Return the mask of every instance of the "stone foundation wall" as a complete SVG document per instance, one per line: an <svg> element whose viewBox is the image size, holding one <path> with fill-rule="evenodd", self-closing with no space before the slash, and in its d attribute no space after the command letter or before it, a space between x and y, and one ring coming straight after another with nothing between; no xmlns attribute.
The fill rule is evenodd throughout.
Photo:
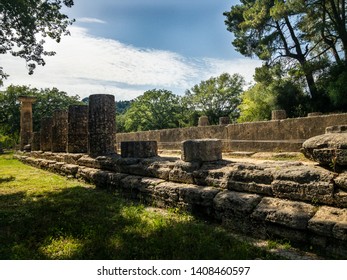
<svg viewBox="0 0 347 280"><path fill-rule="evenodd" d="M123 141L158 141L158 149L180 149L181 142L185 140L210 138L221 139L224 152L235 151L252 151L256 152L267 151L299 151L304 141L314 136L324 134L326 127L336 125L347 124L347 113L343 114L319 115L310 117L287 119L268 121L225 125L205 126L185 128L157 130L131 133L120 133L116 134L116 142L118 145Z"/></svg>
<svg viewBox="0 0 347 280"><path fill-rule="evenodd" d="M288 240L294 245L299 244L332 258L347 259L347 172L338 174L319 167L298 162L267 162L259 164L236 162L221 160L213 162L185 162L175 158L156 157L152 158L123 158L119 156L92 158L84 154L77 154L32 152L17 155L17 158L27 164L61 174L90 182L101 188L118 191L131 198L162 207L181 207L205 218L215 220L239 232L266 239L270 237Z"/></svg>

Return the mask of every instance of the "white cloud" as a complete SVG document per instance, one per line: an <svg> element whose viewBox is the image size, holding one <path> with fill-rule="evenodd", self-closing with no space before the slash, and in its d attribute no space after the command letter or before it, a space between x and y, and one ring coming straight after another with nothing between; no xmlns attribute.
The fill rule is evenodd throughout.
<svg viewBox="0 0 347 280"><path fill-rule="evenodd" d="M3 54L1 64L10 76L4 86L11 84L20 85L30 85L37 88L56 87L72 95L77 94L82 98L92 94L101 93L114 94L117 100L127 100L135 98L146 90L156 88L174 89L173 92L177 94L183 94L186 89L190 88L201 81L225 72L232 74L238 72L250 81L254 72L254 68L260 64L257 60L239 59L228 61L207 58L199 59L186 58L176 53L161 50L147 49L142 49L113 40L90 36L86 29L75 27L70 28L72 35L64 38L60 44L48 42L46 49L54 49L57 53L54 57L46 57L47 66L36 68L34 75L28 76L23 60Z"/></svg>
<svg viewBox="0 0 347 280"><path fill-rule="evenodd" d="M75 21L79 22L86 23L93 23L106 24L106 21L105 21L95 18L81 17L83 18L79 18Z"/></svg>

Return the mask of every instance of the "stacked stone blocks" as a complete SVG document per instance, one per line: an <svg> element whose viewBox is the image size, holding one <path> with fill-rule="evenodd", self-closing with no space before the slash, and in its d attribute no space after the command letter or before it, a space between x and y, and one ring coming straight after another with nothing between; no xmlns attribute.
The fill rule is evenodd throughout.
<svg viewBox="0 0 347 280"><path fill-rule="evenodd" d="M123 158L119 156L93 158L82 154L63 154L32 152L29 157L21 156L22 161L38 167L93 183L98 187L118 191L131 198L162 207L181 207L210 219L218 221L234 230L266 239L270 236L291 241L293 246L298 243L307 245L328 255L337 258L347 258L347 173L337 174L317 166L308 165L298 162L267 162L260 164L227 161L223 160L203 162L187 162L173 158Z"/></svg>

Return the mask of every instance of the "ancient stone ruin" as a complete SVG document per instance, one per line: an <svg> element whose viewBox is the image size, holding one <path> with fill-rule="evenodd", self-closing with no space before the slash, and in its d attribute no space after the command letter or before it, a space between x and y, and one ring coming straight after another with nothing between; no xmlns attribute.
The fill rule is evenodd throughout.
<svg viewBox="0 0 347 280"><path fill-rule="evenodd" d="M89 107L69 107L67 119L67 130L58 127L66 125L66 118L58 113L54 119L44 120L40 135L40 151L36 151L26 152L17 154L17 158L27 164L63 175L94 183L96 187L119 192L124 196L159 207L179 207L195 214L222 224L234 231L264 239L272 238L290 241L292 245L309 249L332 258L347 259L347 172L343 170L339 173L314 164L294 161L271 161L259 162L235 161L223 159L223 133L217 140L210 136L220 128L198 127L199 131L208 131L210 137L199 139L186 139L180 142L181 158L158 156L157 141L135 138L131 141L120 142L121 154L117 154L114 148L115 109L114 97L109 95L92 95ZM67 135L67 152L52 152L53 143L60 137L52 137L52 123L58 126L56 130ZM343 115L334 118L321 116L307 118L301 121L310 124L316 119L329 121L347 117ZM281 120L272 121L271 126L281 127ZM80 119L82 130L78 132L78 123L73 118ZM161 140L171 135L165 130ZM32 143L36 142L39 137L34 134ZM191 130L182 130L180 135L185 137L185 132ZM334 129L327 129L328 134L333 134ZM229 127L222 126L223 131ZM346 128L340 127L341 132Z"/></svg>
<svg viewBox="0 0 347 280"><path fill-rule="evenodd" d="M115 153L114 141L115 127L115 100L113 95L91 95L89 98L88 128L88 154L93 157L104 155L111 155Z"/></svg>
<svg viewBox="0 0 347 280"><path fill-rule="evenodd" d="M30 145L30 141L32 136L33 128L32 108L32 104L36 101L36 97L26 96L21 96L20 95L19 100L21 102L20 113L20 150L24 150L24 146ZM30 150L30 147L27 148Z"/></svg>
<svg viewBox="0 0 347 280"><path fill-rule="evenodd" d="M67 144L67 152L72 153L88 153L88 106L84 105L70 105L68 109L68 121Z"/></svg>
<svg viewBox="0 0 347 280"><path fill-rule="evenodd" d="M309 139L304 142L302 150L306 157L312 160L319 162L320 164L329 166L333 168L338 167L347 166L347 125L340 125L336 126L326 127L326 134L316 136Z"/></svg>
<svg viewBox="0 0 347 280"><path fill-rule="evenodd" d="M66 152L67 146L67 140L68 118L68 112L64 110L58 110L60 111L56 111L53 113L52 126L52 140L51 151L54 152Z"/></svg>

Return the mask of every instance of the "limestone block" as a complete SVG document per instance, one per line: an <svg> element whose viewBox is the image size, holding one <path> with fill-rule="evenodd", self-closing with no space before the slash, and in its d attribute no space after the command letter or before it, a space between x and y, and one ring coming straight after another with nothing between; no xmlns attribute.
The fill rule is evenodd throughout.
<svg viewBox="0 0 347 280"><path fill-rule="evenodd" d="M226 125L230 124L230 118L228 117L220 117L219 120L219 125Z"/></svg>
<svg viewBox="0 0 347 280"><path fill-rule="evenodd" d="M154 187L164 182L164 180L159 179L155 178L151 178L138 176L132 176L130 175L121 180L121 184L122 192L131 197L135 199L142 199L145 201L152 201L152 197L154 192Z"/></svg>
<svg viewBox="0 0 347 280"><path fill-rule="evenodd" d="M313 117L322 115L322 112L310 112L312 113L308 113L307 116L308 117Z"/></svg>
<svg viewBox="0 0 347 280"><path fill-rule="evenodd" d="M168 182L164 182L154 187L152 197L153 197L153 201L157 206L162 207L177 207L179 204L179 189L182 185L178 183Z"/></svg>
<svg viewBox="0 0 347 280"><path fill-rule="evenodd" d="M193 177L195 184L201 185L204 186L213 186L226 189L228 184L228 179L230 175L231 170L231 167L230 167L224 163L218 164L221 162L216 162L216 164L212 163L204 163L200 169L193 171Z"/></svg>
<svg viewBox="0 0 347 280"><path fill-rule="evenodd" d="M222 144L221 140L215 139L197 139L195 140L187 140L182 142L181 153L181 159L187 162L198 161L202 162L217 161L222 159Z"/></svg>
<svg viewBox="0 0 347 280"><path fill-rule="evenodd" d="M280 120L285 119L287 118L286 111L284 110L273 110L272 113L272 120Z"/></svg>
<svg viewBox="0 0 347 280"><path fill-rule="evenodd" d="M342 209L325 206L322 206L308 223L308 229L320 235L334 237L341 240L347 240L347 209Z"/></svg>
<svg viewBox="0 0 347 280"><path fill-rule="evenodd" d="M273 192L276 197L283 198L287 198L293 200L299 200L317 203L333 204L334 187L333 180L336 174L319 167L300 165L302 166L290 166L283 168L275 169L273 173L274 181L272 182Z"/></svg>
<svg viewBox="0 0 347 280"><path fill-rule="evenodd" d="M121 142L121 156L125 158L127 157L138 158L144 158L155 157L159 154L158 153L157 141L125 141Z"/></svg>
<svg viewBox="0 0 347 280"><path fill-rule="evenodd" d="M309 221L317 211L315 207L309 204L301 202L290 201L274 198L264 197L256 208L252 215L253 218L257 220L269 222L279 225L295 229L301 230L305 230Z"/></svg>
<svg viewBox="0 0 347 280"><path fill-rule="evenodd" d="M150 173L152 177L155 177L160 179L169 180L170 173L173 169L174 168L176 159L166 158L159 158L159 157L152 160L148 159L144 160L148 163L147 165L147 169Z"/></svg>
<svg viewBox="0 0 347 280"><path fill-rule="evenodd" d="M255 208L261 200L261 196L256 194L243 193L239 192L230 191L225 191L218 193L214 199L215 218L221 221L225 225L234 230L241 232L248 233L252 233L255 229L258 237L263 237L263 230L259 227L254 224L251 218L251 214Z"/></svg>
<svg viewBox="0 0 347 280"><path fill-rule="evenodd" d="M193 172L198 169L200 168L201 164L198 162L187 162L178 160L174 165L173 169L170 171L169 176L169 180L175 182L185 183L189 184L193 184L194 182Z"/></svg>
<svg viewBox="0 0 347 280"><path fill-rule="evenodd" d="M220 192L215 196L214 201L214 206L219 215L224 215L222 216L230 215L234 215L238 214L242 216L246 216L251 214L255 208L260 202L262 197L260 195L254 194L244 193L225 190L225 191Z"/></svg>
<svg viewBox="0 0 347 280"><path fill-rule="evenodd" d="M313 137L309 139L304 142L302 147L302 151L306 157L319 163L325 165L335 168L335 166L347 166L347 125L343 125L339 126L330 127L326 128L326 134Z"/></svg>
<svg viewBox="0 0 347 280"><path fill-rule="evenodd" d="M235 190L243 192L251 192L273 196L273 193L271 184L273 180L273 176L270 170L264 165L259 165L243 163L239 163L234 165L230 172L228 177L227 188L230 190Z"/></svg>
<svg viewBox="0 0 347 280"><path fill-rule="evenodd" d="M108 175L107 182L107 188L111 190L113 190L120 189L122 184L122 180L126 177L130 175L122 173L121 173L110 172Z"/></svg>
<svg viewBox="0 0 347 280"><path fill-rule="evenodd" d="M213 187L206 187L188 184L182 184L182 185L178 190L179 194L179 198L182 202L194 205L200 205L205 207L209 207L213 205L213 202L214 198L221 190L217 188Z"/></svg>
<svg viewBox="0 0 347 280"><path fill-rule="evenodd" d="M334 194L334 206L336 206L342 208L347 208L347 192L342 190L337 190Z"/></svg>
<svg viewBox="0 0 347 280"><path fill-rule="evenodd" d="M211 125L209 123L208 117L206 116L201 116L198 121L198 126L207 126Z"/></svg>

